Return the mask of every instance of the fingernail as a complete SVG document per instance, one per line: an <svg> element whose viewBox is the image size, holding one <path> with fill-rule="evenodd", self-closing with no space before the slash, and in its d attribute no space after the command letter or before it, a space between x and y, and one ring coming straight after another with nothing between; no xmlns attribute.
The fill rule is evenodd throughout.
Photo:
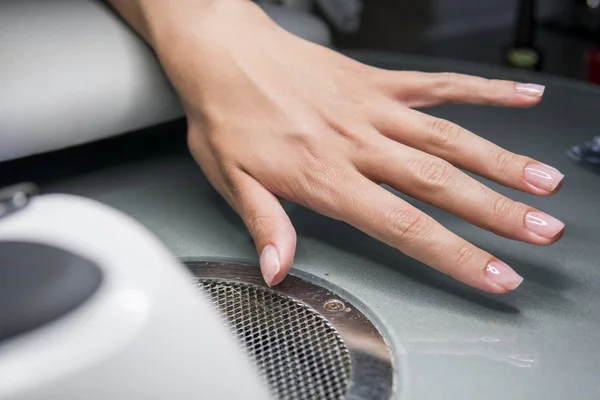
<svg viewBox="0 0 600 400"><path fill-rule="evenodd" d="M557 170L544 164L529 164L524 171L524 177L527 182L540 189L550 192L556 189L556 188L565 176Z"/></svg>
<svg viewBox="0 0 600 400"><path fill-rule="evenodd" d="M534 233L545 238L551 239L564 229L564 223L553 217L543 213L539 212L529 212L526 216L525 224L528 229Z"/></svg>
<svg viewBox="0 0 600 400"><path fill-rule="evenodd" d="M536 84L526 83L517 83L515 86L516 91L521 94L534 97L540 97L544 94L545 86Z"/></svg>
<svg viewBox="0 0 600 400"><path fill-rule="evenodd" d="M486 268L486 273L489 279L496 284L501 286L508 290L513 290L517 288L522 282L523 278L519 275L511 268L507 265L501 262L496 260L489 263Z"/></svg>
<svg viewBox="0 0 600 400"><path fill-rule="evenodd" d="M266 283L270 287L275 277L280 270L280 261L279 256L277 250L274 245L269 244L263 248L260 258L260 265L263 276Z"/></svg>

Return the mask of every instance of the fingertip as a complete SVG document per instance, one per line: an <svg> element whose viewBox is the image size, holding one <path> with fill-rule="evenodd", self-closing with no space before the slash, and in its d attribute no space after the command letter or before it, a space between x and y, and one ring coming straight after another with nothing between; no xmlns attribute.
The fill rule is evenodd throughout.
<svg viewBox="0 0 600 400"><path fill-rule="evenodd" d="M507 294L513 291L515 289L509 289L505 287L496 284L490 283L487 289L484 290L488 292L489 293L493 294L502 295Z"/></svg>
<svg viewBox="0 0 600 400"><path fill-rule="evenodd" d="M287 275L289 273L285 272L281 272L281 273L274 277L270 284L268 283L266 284L270 287L276 286L277 285L281 283Z"/></svg>
<svg viewBox="0 0 600 400"><path fill-rule="evenodd" d="M516 285L514 282L508 285L504 283L499 283L495 282L488 277L486 271L484 273L477 277L466 280L463 281L470 286L488 293L500 295L510 293L518 287L522 281L516 281Z"/></svg>
<svg viewBox="0 0 600 400"><path fill-rule="evenodd" d="M496 259L488 263L485 269L485 277L494 293L500 294L515 290L523 282L523 278L518 274L508 265Z"/></svg>
<svg viewBox="0 0 600 400"><path fill-rule="evenodd" d="M563 225L562 229L552 238L551 239L551 243L549 244L552 244L560 240L564 235L566 229L567 228Z"/></svg>
<svg viewBox="0 0 600 400"><path fill-rule="evenodd" d="M280 233L275 243L269 243L263 248L260 254L260 263L261 271L267 285L271 287L281 283L287 275L292 266L296 247L296 233L291 223L288 230Z"/></svg>
<svg viewBox="0 0 600 400"><path fill-rule="evenodd" d="M459 279L469 285L489 293L496 294L506 294L511 292L518 288L522 283L524 279L511 268L511 267L495 258L492 258L485 267L479 270L478 273L471 274L463 279Z"/></svg>
<svg viewBox="0 0 600 400"><path fill-rule="evenodd" d="M523 188L516 187L514 187L518 189L530 194L541 197L546 197L554 195L562 188L562 182L553 190L550 191L538 188L526 182L522 187Z"/></svg>
<svg viewBox="0 0 600 400"><path fill-rule="evenodd" d="M513 106L519 108L529 108L533 107L537 105L542 101L541 97L539 98L535 98L519 95L516 100L512 105Z"/></svg>
<svg viewBox="0 0 600 400"><path fill-rule="evenodd" d="M262 250L260 254L259 261L261 272L266 283L270 288L274 283L275 277L280 273L281 269L281 265L279 253L276 247L272 244L267 244Z"/></svg>
<svg viewBox="0 0 600 400"><path fill-rule="evenodd" d="M561 190L563 185L564 180L564 176L557 185L555 189L553 191L549 192L549 196L550 195L554 194Z"/></svg>
<svg viewBox="0 0 600 400"><path fill-rule="evenodd" d="M543 246L548 246L553 244L559 241L564 235L565 231L565 227L563 226L558 232L551 237L549 238L545 238L541 236L534 234L532 235L533 237L529 242L536 245Z"/></svg>
<svg viewBox="0 0 600 400"><path fill-rule="evenodd" d="M518 82L514 84L515 91L520 95L534 99L540 100L544 94L545 90L545 86L537 84L527 83L522 83Z"/></svg>
<svg viewBox="0 0 600 400"><path fill-rule="evenodd" d="M530 108L535 106L539 104L543 97L541 96L537 97L521 94L512 90L506 93L506 97L498 102L498 105L509 107L520 108Z"/></svg>
<svg viewBox="0 0 600 400"><path fill-rule="evenodd" d="M553 167L539 162L532 162L527 164L526 164L522 172L524 181L528 184L530 192L544 196L552 195L557 192L562 186L565 176Z"/></svg>
<svg viewBox="0 0 600 400"><path fill-rule="evenodd" d="M520 108L529 108L535 106L540 103L543 97L543 86L540 85L526 84L510 81L496 80L491 80L492 84L486 87L486 104L498 106Z"/></svg>
<svg viewBox="0 0 600 400"><path fill-rule="evenodd" d="M515 98L516 106L527 108L532 107L540 103L543 98L545 87L542 85L526 83L521 83L517 82L513 84L514 90L516 94Z"/></svg>
<svg viewBox="0 0 600 400"><path fill-rule="evenodd" d="M290 269L291 269L291 264L286 266L281 265L279 270L273 277L269 283L267 280L267 285L270 287L280 284L285 278L288 274Z"/></svg>

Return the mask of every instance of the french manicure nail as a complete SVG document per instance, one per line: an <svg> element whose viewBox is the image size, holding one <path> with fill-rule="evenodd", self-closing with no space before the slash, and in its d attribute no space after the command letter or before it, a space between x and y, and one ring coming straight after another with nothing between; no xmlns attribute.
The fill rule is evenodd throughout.
<svg viewBox="0 0 600 400"><path fill-rule="evenodd" d="M519 93L525 95L533 97L540 97L544 94L545 86L536 84L526 83L517 83L515 86L515 90Z"/></svg>
<svg viewBox="0 0 600 400"><path fill-rule="evenodd" d="M496 260L489 263L486 268L486 273L489 279L496 284L503 287L508 290L513 290L517 288L522 282L523 278L519 275L511 268L507 265L502 262Z"/></svg>
<svg viewBox="0 0 600 400"><path fill-rule="evenodd" d="M564 223L553 217L543 213L534 211L527 213L525 224L528 229L534 233L542 237L550 239L555 236L564 229Z"/></svg>
<svg viewBox="0 0 600 400"><path fill-rule="evenodd" d="M529 164L524 170L524 179L530 184L540 189L551 192L560 184L564 177L558 170L543 164Z"/></svg>
<svg viewBox="0 0 600 400"><path fill-rule="evenodd" d="M269 287L272 285L273 280L277 274L280 270L280 261L279 256L277 250L274 245L269 244L263 248L260 258L260 265L263 276L265 281Z"/></svg>

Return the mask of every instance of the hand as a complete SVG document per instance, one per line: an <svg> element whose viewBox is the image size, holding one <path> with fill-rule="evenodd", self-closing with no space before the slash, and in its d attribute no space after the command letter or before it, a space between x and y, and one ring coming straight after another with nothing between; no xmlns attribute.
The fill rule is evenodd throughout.
<svg viewBox="0 0 600 400"><path fill-rule="evenodd" d="M293 261L297 235L278 198L293 201L334 219L342 220L414 258L465 283L496 294L514 290L523 280L510 267L444 228L432 218L378 185L383 183L417 199L446 210L478 226L505 237L539 245L549 245L560 238L565 226L555 218L496 193L457 168L462 168L509 187L536 195L551 195L559 188L564 175L540 162L507 151L446 120L439 119L411 109L447 103L458 103L529 107L540 102L543 87L460 75L388 71L363 65L326 48L311 44L282 30L250 2L221 2L203 14L180 13L175 24L164 24L153 32L153 45L182 100L189 123L189 149L213 185L243 219L256 243L263 275L270 286L283 280Z"/></svg>

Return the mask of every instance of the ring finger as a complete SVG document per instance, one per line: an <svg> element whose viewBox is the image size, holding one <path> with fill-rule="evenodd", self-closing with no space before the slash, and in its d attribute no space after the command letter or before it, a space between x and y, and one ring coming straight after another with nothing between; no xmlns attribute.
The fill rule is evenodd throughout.
<svg viewBox="0 0 600 400"><path fill-rule="evenodd" d="M540 245L548 245L559 239L564 229L564 224L556 219L529 206L512 200L494 191L456 168L451 164L439 158L395 142L380 136L374 148L369 151L363 152L356 164L362 174L377 182L385 183L410 196L450 212L467 221L504 237Z"/></svg>

